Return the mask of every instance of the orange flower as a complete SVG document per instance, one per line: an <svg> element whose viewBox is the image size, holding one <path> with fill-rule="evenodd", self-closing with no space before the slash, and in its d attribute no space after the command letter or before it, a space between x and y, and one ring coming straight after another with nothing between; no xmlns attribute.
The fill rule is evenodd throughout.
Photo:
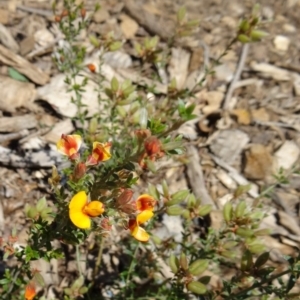
<svg viewBox="0 0 300 300"><path fill-rule="evenodd" d="M154 198L147 194L142 194L141 197L140 195L136 201L137 210L141 211L150 210L148 211L153 211L154 207L156 204L156 200Z"/></svg>
<svg viewBox="0 0 300 300"><path fill-rule="evenodd" d="M80 148L82 143L82 139L80 135L68 135L62 134L61 138L57 143L57 150L64 155L68 156L71 160L77 159L79 155L78 152Z"/></svg>
<svg viewBox="0 0 300 300"><path fill-rule="evenodd" d="M145 210L138 214L135 219L130 219L128 225L129 230L131 231L131 235L136 239L139 241L143 242L147 242L149 239L150 238L148 233L141 227L139 225L144 223L153 217L153 212L149 210Z"/></svg>
<svg viewBox="0 0 300 300"><path fill-rule="evenodd" d="M69 216L73 224L79 228L84 229L89 229L91 226L91 219L92 217L96 217L100 215L104 212L104 206L102 202L98 201L94 201L88 202L88 198L85 192L81 191L74 195L70 202L69 207Z"/></svg>
<svg viewBox="0 0 300 300"><path fill-rule="evenodd" d="M89 165L95 165L99 163L100 162L109 160L111 157L110 148L111 150L111 142L103 143L105 144L98 142L94 142L93 144L93 148L92 153L88 158L86 164Z"/></svg>
<svg viewBox="0 0 300 300"><path fill-rule="evenodd" d="M87 68L91 71L89 72L95 73L96 71L96 66L94 64L90 63L91 64L87 64Z"/></svg>
<svg viewBox="0 0 300 300"><path fill-rule="evenodd" d="M36 295L36 291L35 284L33 282L29 282L26 286L25 291L25 298L26 300L30 300L34 299L35 295Z"/></svg>
<svg viewBox="0 0 300 300"><path fill-rule="evenodd" d="M160 140L156 137L154 136L150 136L145 140L144 145L147 155L151 158L156 156L161 154L161 144Z"/></svg>

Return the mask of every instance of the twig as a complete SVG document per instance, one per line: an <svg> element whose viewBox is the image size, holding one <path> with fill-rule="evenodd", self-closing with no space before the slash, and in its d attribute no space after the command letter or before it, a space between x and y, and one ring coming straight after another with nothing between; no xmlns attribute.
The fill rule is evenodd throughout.
<svg viewBox="0 0 300 300"><path fill-rule="evenodd" d="M96 262L94 272L94 279L97 275L99 270L99 268L101 264L102 257L104 246L104 244L105 238L103 237L102 236L100 246Z"/></svg>
<svg viewBox="0 0 300 300"><path fill-rule="evenodd" d="M230 296L224 298L225 300L228 299L228 300L237 298L248 293L250 291L263 285L264 284L269 283L278 278L290 273L292 271L289 269L287 270L282 272L271 277L254 284L248 288L245 289L235 294L231 294Z"/></svg>
<svg viewBox="0 0 300 300"><path fill-rule="evenodd" d="M211 155L215 163L222 167L224 169L228 171L230 176L240 185L248 185L250 182L246 179L240 174L239 174L237 170L226 163L217 157L213 155ZM259 195L255 189L253 189L254 184L251 183L251 186L253 187L248 191L248 193L251 197L255 198L259 197Z"/></svg>
<svg viewBox="0 0 300 300"><path fill-rule="evenodd" d="M131 263L128 270L126 279L125 283L126 281L126 287L129 282L130 276L133 270L134 266L134 261L138 251L139 247L139 243L138 242L134 253L132 257Z"/></svg>
<svg viewBox="0 0 300 300"><path fill-rule="evenodd" d="M225 110L229 109L230 100L231 100L234 89L235 91L237 81L240 79L240 76L244 67L245 62L249 49L249 44L244 44L242 50L239 61L238 66L233 79L228 89L223 103L223 107Z"/></svg>
<svg viewBox="0 0 300 300"><path fill-rule="evenodd" d="M77 266L80 276L82 275L82 270L80 264L80 256L79 247L80 246L76 245L76 258Z"/></svg>
<svg viewBox="0 0 300 300"><path fill-rule="evenodd" d="M53 12L49 10L40 9L36 8L29 7L22 5L18 5L17 8L18 9L26 12L35 14L47 17L53 16Z"/></svg>
<svg viewBox="0 0 300 300"><path fill-rule="evenodd" d="M208 204L212 205L213 208L216 209L216 206L214 202L208 193L205 185L203 173L199 159L199 156L197 152L196 147L195 147L191 145L187 146L187 153L190 160L188 164L187 165L187 175L189 179L189 182L192 188L192 190L196 197L201 199L201 203L204 204Z"/></svg>

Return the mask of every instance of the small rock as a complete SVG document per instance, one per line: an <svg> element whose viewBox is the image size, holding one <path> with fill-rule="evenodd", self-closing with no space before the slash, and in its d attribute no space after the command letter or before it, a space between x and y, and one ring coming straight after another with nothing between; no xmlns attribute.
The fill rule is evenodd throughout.
<svg viewBox="0 0 300 300"><path fill-rule="evenodd" d="M35 41L34 36L31 35L27 37L20 42L20 51L21 55L25 56L27 54L34 49L35 43Z"/></svg>
<svg viewBox="0 0 300 300"><path fill-rule="evenodd" d="M293 25L289 24L284 24L283 26L283 30L287 32L292 33L296 32L296 29Z"/></svg>
<svg viewBox="0 0 300 300"><path fill-rule="evenodd" d="M219 169L216 175L217 177L221 182L224 186L231 190L235 190L237 188L237 184L236 183L228 174L228 173L221 169Z"/></svg>
<svg viewBox="0 0 300 300"><path fill-rule="evenodd" d="M229 27L230 28L235 29L237 26L237 20L235 18L228 16L224 16L221 21L222 21L222 22L224 25Z"/></svg>
<svg viewBox="0 0 300 300"><path fill-rule="evenodd" d="M124 69L128 68L132 66L132 61L131 57L127 53L120 51L115 51L113 52L107 52L103 55L103 59L105 63L116 69L120 68L124 68Z"/></svg>
<svg viewBox="0 0 300 300"><path fill-rule="evenodd" d="M295 75L294 78L293 83L294 91L296 95L296 96L300 96L300 77L299 75Z"/></svg>
<svg viewBox="0 0 300 300"><path fill-rule="evenodd" d="M277 67L273 65L265 63L260 63L252 62L250 65L252 70L257 71L255 72L260 72L262 77L269 78L271 78L278 81L287 81L291 80L292 76L291 72L288 71L282 68Z"/></svg>
<svg viewBox="0 0 300 300"><path fill-rule="evenodd" d="M276 49L280 51L282 51L284 52L288 50L290 42L290 39L287 37L282 35L278 35L274 38L274 42L273 40Z"/></svg>
<svg viewBox="0 0 300 300"><path fill-rule="evenodd" d="M253 119L253 120L258 121L266 122L270 121L270 116L269 114L264 107L254 110L251 110L251 115Z"/></svg>
<svg viewBox="0 0 300 300"><path fill-rule="evenodd" d="M285 141L283 145L280 148L275 154L276 162L277 166L275 167L279 168L290 169L298 159L300 152L299 148L294 141Z"/></svg>
<svg viewBox="0 0 300 300"><path fill-rule="evenodd" d="M272 170L272 164L273 160L268 148L260 144L253 144L250 148L246 153L245 155L246 161L244 171L245 176L249 179L259 180L264 179L266 179L267 176L271 174Z"/></svg>
<svg viewBox="0 0 300 300"><path fill-rule="evenodd" d="M34 34L34 38L37 44L42 47L45 47L49 45L54 42L54 37L52 33L48 30L46 28L38 30Z"/></svg>
<svg viewBox="0 0 300 300"><path fill-rule="evenodd" d="M248 110L244 109L235 109L231 111L231 114L235 116L237 118L237 122L242 125L249 125L251 122L251 116Z"/></svg>
<svg viewBox="0 0 300 300"><path fill-rule="evenodd" d="M217 80L228 82L230 82L232 80L234 73L232 69L228 64L221 64L223 65L216 66L214 69L215 72L214 75L215 76Z"/></svg>
<svg viewBox="0 0 300 300"><path fill-rule="evenodd" d="M9 13L8 11L4 9L0 9L0 24L6 25L8 24L10 19L9 17Z"/></svg>
<svg viewBox="0 0 300 300"><path fill-rule="evenodd" d="M243 149L247 144L249 142L249 138L247 134L242 131L234 129L229 129L227 130L220 131L218 135L211 142L210 146L210 150L217 156L221 159L225 161L229 164L233 163L240 154Z"/></svg>
<svg viewBox="0 0 300 300"><path fill-rule="evenodd" d="M19 46L12 35L10 31L4 26L0 23L0 41L4 46L8 48L12 51L16 53L19 51Z"/></svg>
<svg viewBox="0 0 300 300"><path fill-rule="evenodd" d="M97 23L101 23L109 19L110 17L110 16L107 10L103 8L102 8L98 10L94 13L93 17L93 21Z"/></svg>
<svg viewBox="0 0 300 300"><path fill-rule="evenodd" d="M265 18L269 19L273 19L274 15L274 10L269 6L264 7L262 9L262 13Z"/></svg>
<svg viewBox="0 0 300 300"><path fill-rule="evenodd" d="M126 38L126 39L130 39L134 38L135 35L138 30L139 26L137 22L128 16L126 15L122 15L121 17L122 21L120 25L120 27L123 33Z"/></svg>
<svg viewBox="0 0 300 300"><path fill-rule="evenodd" d="M202 110L204 114L209 114L219 109L221 105L222 101L224 97L224 93L223 93L219 91L208 91L210 92L203 93L202 98L208 105L205 106Z"/></svg>

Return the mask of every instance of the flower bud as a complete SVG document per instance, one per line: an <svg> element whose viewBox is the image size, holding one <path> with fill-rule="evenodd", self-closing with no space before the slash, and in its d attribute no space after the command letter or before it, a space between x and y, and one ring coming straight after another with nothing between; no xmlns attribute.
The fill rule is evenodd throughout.
<svg viewBox="0 0 300 300"><path fill-rule="evenodd" d="M80 13L82 18L84 19L86 15L86 9L85 8L81 8Z"/></svg>
<svg viewBox="0 0 300 300"><path fill-rule="evenodd" d="M134 132L138 140L138 141L142 142L147 138L151 136L151 134L150 130L146 129L137 129L139 130L135 130L135 132Z"/></svg>
<svg viewBox="0 0 300 300"><path fill-rule="evenodd" d="M105 231L111 231L112 227L112 223L111 225L109 218L105 217L101 219L100 223L100 227Z"/></svg>
<svg viewBox="0 0 300 300"><path fill-rule="evenodd" d="M145 140L144 145L147 155L151 157L152 156L154 156L160 153L161 149L161 144L160 140L156 137L154 136L150 136Z"/></svg>
<svg viewBox="0 0 300 300"><path fill-rule="evenodd" d="M89 72L95 73L96 72L96 68L95 64L89 63L88 65L87 63L87 68L91 71Z"/></svg>
<svg viewBox="0 0 300 300"><path fill-rule="evenodd" d="M78 163L75 167L72 178L74 181L78 181L79 180L85 175L87 168L86 169L86 164L82 162Z"/></svg>

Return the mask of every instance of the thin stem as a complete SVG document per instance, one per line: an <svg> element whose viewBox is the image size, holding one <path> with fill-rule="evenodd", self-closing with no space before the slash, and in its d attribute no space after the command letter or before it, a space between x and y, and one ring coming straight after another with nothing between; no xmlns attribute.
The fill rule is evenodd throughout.
<svg viewBox="0 0 300 300"><path fill-rule="evenodd" d="M80 256L79 247L80 246L76 245L76 259L78 270L81 277L82 273L82 272L80 264Z"/></svg>
<svg viewBox="0 0 300 300"><path fill-rule="evenodd" d="M103 237L102 236L101 240L97 258L94 272L94 278L96 277L99 271L100 265L101 265L102 257L104 246L105 238Z"/></svg>
<svg viewBox="0 0 300 300"><path fill-rule="evenodd" d="M138 251L139 247L139 243L138 242L134 253L132 259L130 266L128 270L127 276L126 279L126 287L128 283L129 282L130 276L133 270L134 266L134 261Z"/></svg>
<svg viewBox="0 0 300 300"><path fill-rule="evenodd" d="M250 291L255 289L256 288L260 287L265 284L268 283L269 283L278 278L290 273L291 271L292 270L288 269L269 278L263 280L259 282L254 284L248 288L245 289L235 294L231 294L230 296L223 298L226 300L226 299L231 300L242 296L246 294Z"/></svg>

